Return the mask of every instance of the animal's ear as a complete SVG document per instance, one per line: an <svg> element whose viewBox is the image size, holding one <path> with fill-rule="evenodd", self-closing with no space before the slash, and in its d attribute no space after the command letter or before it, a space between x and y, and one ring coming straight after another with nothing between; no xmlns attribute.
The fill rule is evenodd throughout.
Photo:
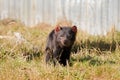
<svg viewBox="0 0 120 80"><path fill-rule="evenodd" d="M73 33L74 32L77 32L77 27L74 25L72 28Z"/></svg>
<svg viewBox="0 0 120 80"><path fill-rule="evenodd" d="M59 26L58 25L55 29L55 33L59 32L62 28Z"/></svg>

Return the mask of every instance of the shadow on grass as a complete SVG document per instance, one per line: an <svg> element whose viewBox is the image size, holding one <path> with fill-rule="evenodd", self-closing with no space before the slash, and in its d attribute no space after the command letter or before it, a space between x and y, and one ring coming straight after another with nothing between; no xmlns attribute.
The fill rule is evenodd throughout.
<svg viewBox="0 0 120 80"><path fill-rule="evenodd" d="M41 58L39 57L43 54L42 53L39 49L40 48L34 47L33 48L28 50L25 48L22 49L22 57L23 57L27 60L25 61L29 61L32 60L36 58Z"/></svg>
<svg viewBox="0 0 120 80"><path fill-rule="evenodd" d="M85 40L87 41L82 42L81 40L81 43L76 43L78 42L75 43L72 49L72 52L78 53L76 52L82 49L94 49L102 51L115 51L117 45L120 45L120 40L117 44L113 39L111 42L107 42L103 40L95 41Z"/></svg>
<svg viewBox="0 0 120 80"><path fill-rule="evenodd" d="M0 49L0 50L2 54L0 54L0 59L7 59L8 56L14 59L20 57L21 57L27 61L31 61L31 60L39 58L38 59L42 56L42 52L38 49L40 48L34 47L30 49L26 48L28 47L23 47L19 49L19 54L16 53L18 52L12 51L14 52L6 51L6 49Z"/></svg>
<svg viewBox="0 0 120 80"><path fill-rule="evenodd" d="M88 62L90 66L98 66L106 64L115 64L117 62L110 60L106 60L104 61L99 59L95 57L90 57L92 56L89 55L79 58L79 60L75 59L77 58L73 59L72 57L72 61L75 62L79 61L80 62L84 63Z"/></svg>

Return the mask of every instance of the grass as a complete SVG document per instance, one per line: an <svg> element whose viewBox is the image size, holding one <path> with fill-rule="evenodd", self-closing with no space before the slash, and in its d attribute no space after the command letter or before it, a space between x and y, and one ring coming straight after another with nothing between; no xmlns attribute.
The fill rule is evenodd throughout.
<svg viewBox="0 0 120 80"><path fill-rule="evenodd" d="M17 22L18 23L15 22L11 24L4 24L0 23L0 36L2 36L2 38L0 38L0 80L120 80L120 32L113 30L108 34L105 36L93 36L86 33L82 31L78 31L77 36L77 38L72 50L71 60L70 61L71 65L69 66L64 67L58 64L55 68L52 64L50 65L46 65L44 61L45 54L44 50L45 48L46 40L47 36L52 29L55 28L50 25L44 23L37 25L38 27L31 28L25 27L21 23ZM15 32L19 32L22 36L23 40L19 40L19 39L15 37Z"/></svg>

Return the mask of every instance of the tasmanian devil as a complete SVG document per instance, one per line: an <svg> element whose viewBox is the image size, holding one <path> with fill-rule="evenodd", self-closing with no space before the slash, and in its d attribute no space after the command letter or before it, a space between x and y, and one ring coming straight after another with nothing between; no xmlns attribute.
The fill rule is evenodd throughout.
<svg viewBox="0 0 120 80"><path fill-rule="evenodd" d="M70 54L72 46L74 43L76 38L77 28L76 26L68 27L70 26L62 27L58 26L53 30L51 31L48 37L45 51L46 53L46 63L50 62L48 61L53 61L53 62L55 66L57 61L58 62L63 65L65 66L67 64L67 60L69 63L70 58Z"/></svg>

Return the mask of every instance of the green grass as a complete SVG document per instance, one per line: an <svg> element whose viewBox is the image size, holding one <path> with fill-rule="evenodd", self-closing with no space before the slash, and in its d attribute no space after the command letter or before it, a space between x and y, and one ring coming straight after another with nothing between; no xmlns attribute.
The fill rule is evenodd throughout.
<svg viewBox="0 0 120 80"><path fill-rule="evenodd" d="M10 36L7 38L0 39L0 80L120 80L120 32L114 31L105 36L93 36L85 33L81 31L78 31L77 38L72 50L72 53L70 61L70 66L62 67L64 66L59 65L58 63L56 67L55 68L52 64L50 65L46 65L44 60L45 54L44 50L45 48L46 40L48 33L54 28L49 25L45 24L38 27L31 28L25 27L21 24L15 23L16 24L6 25L0 24L0 35L5 36ZM21 33L25 40L26 41L20 42L19 43L15 40L17 40L14 35L14 32L18 32ZM113 35L114 32L114 37Z"/></svg>

